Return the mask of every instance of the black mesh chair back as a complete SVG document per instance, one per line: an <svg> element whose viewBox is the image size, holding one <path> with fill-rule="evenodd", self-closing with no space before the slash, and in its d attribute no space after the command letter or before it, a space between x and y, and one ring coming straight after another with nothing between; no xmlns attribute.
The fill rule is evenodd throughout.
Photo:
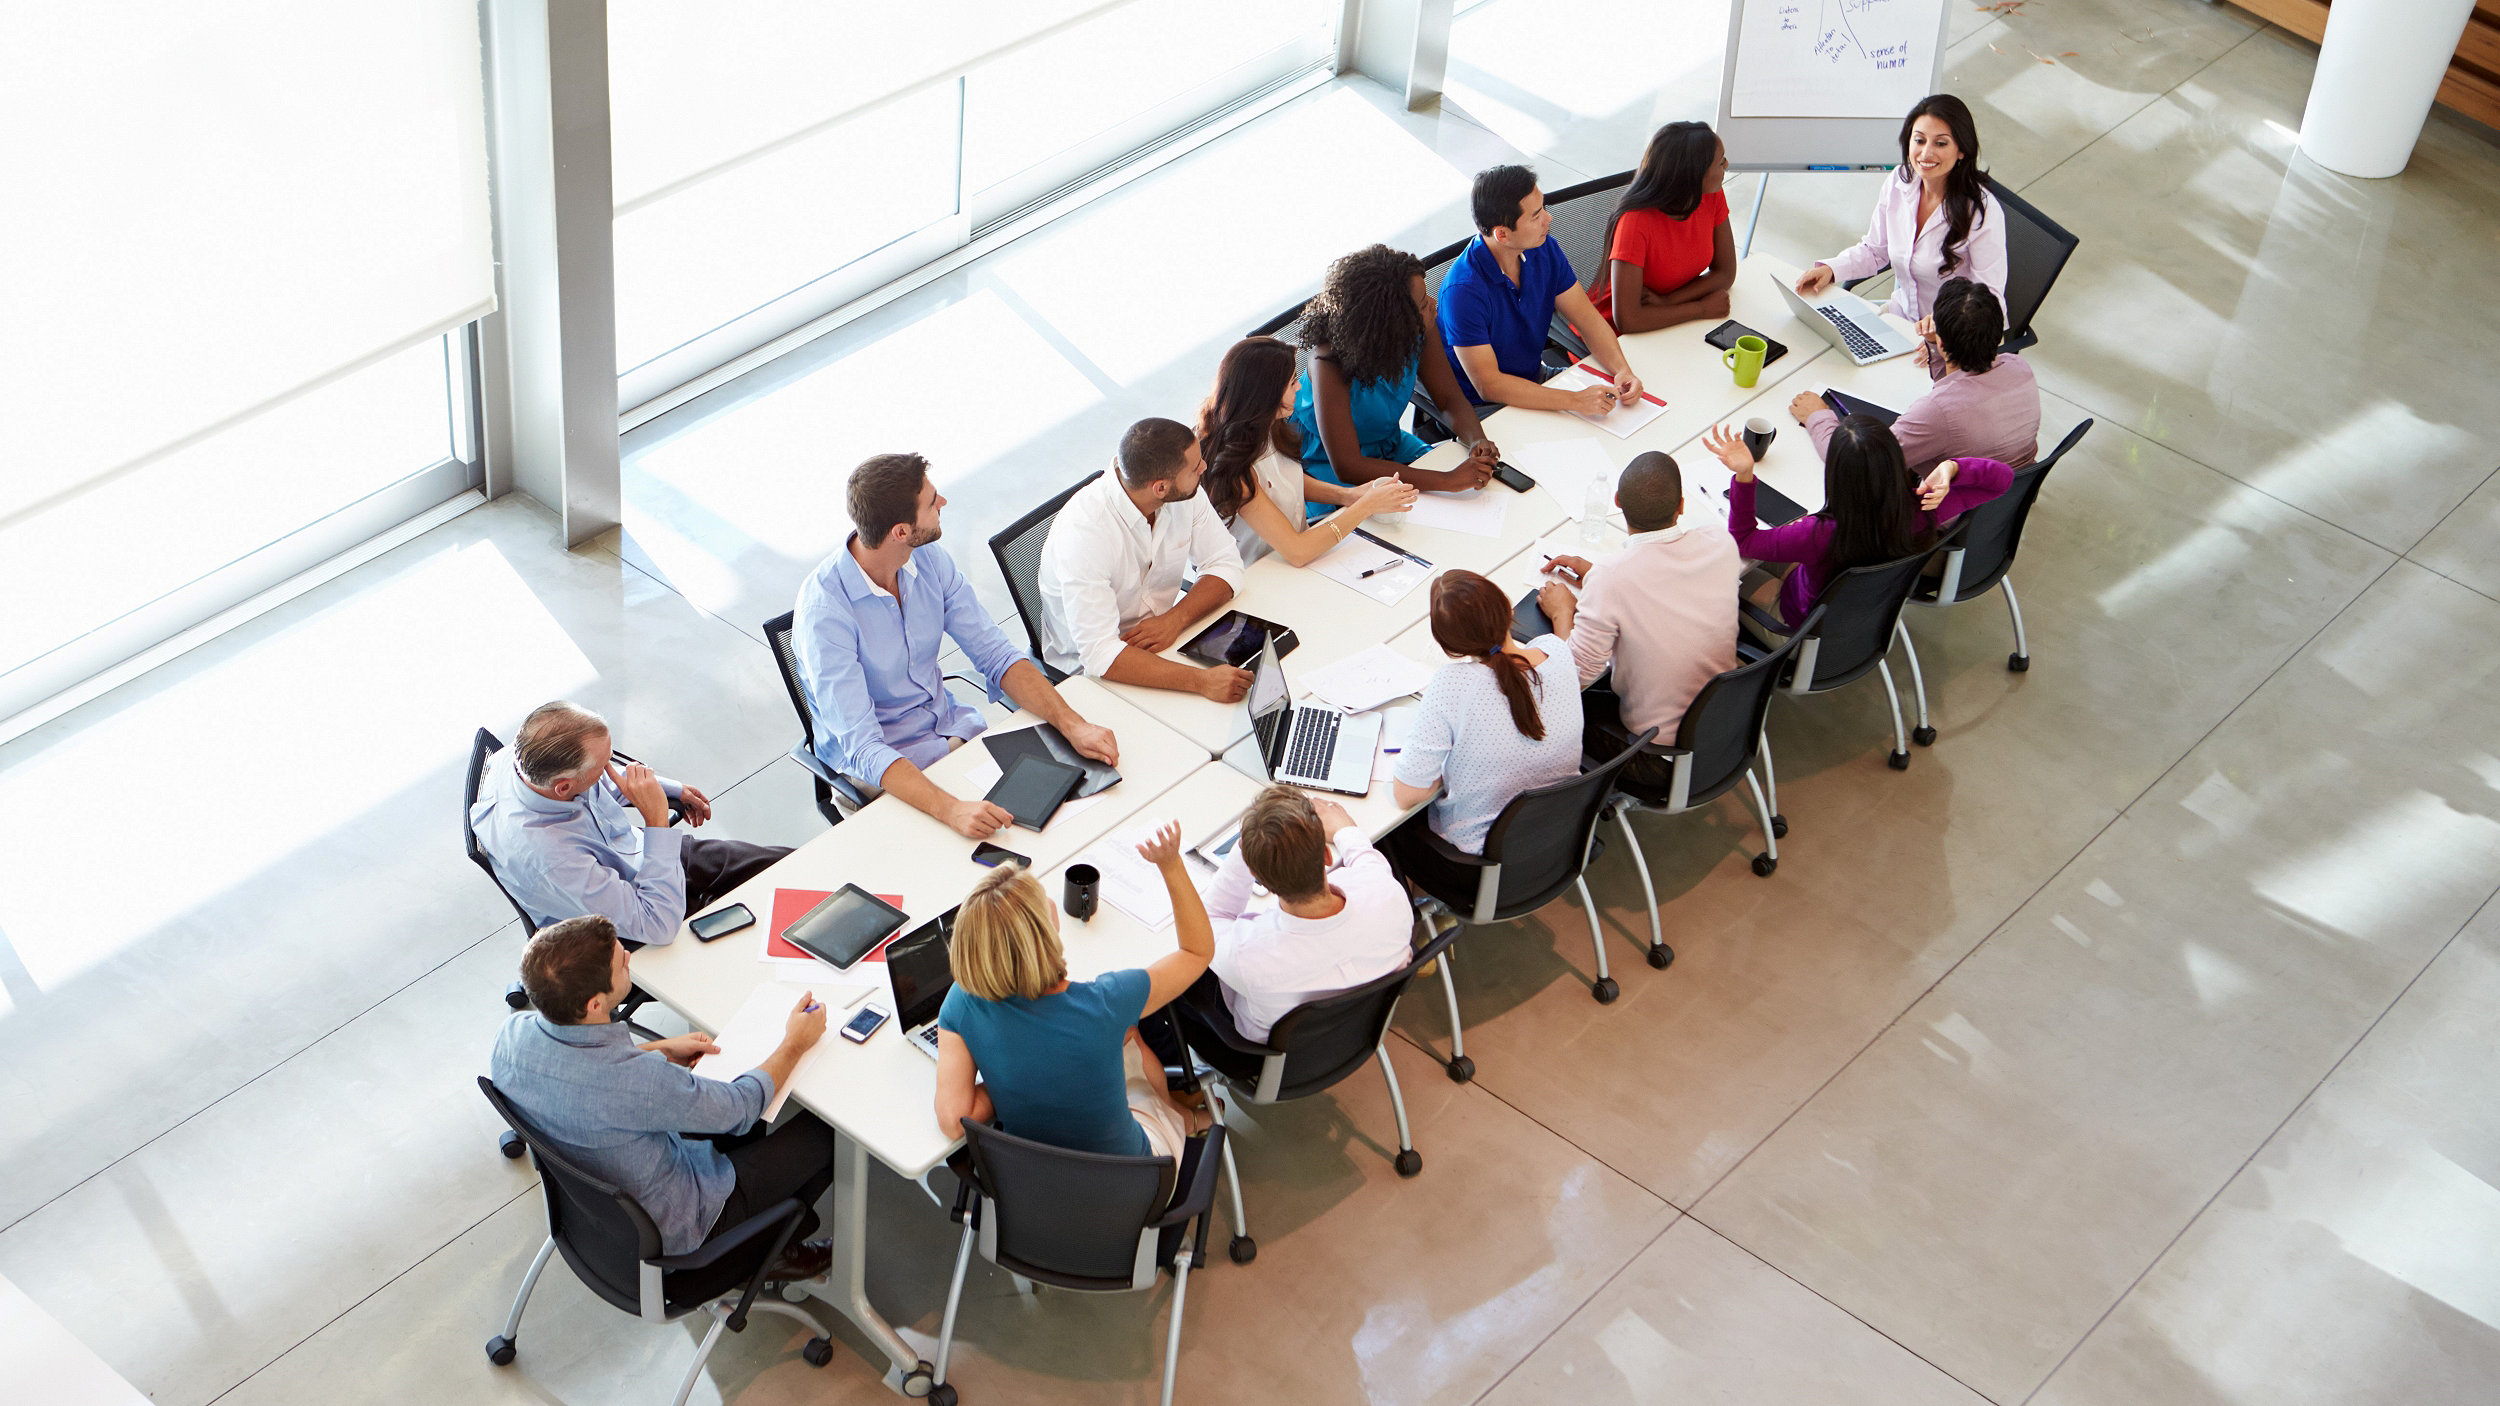
<svg viewBox="0 0 2500 1406"><path fill-rule="evenodd" d="M1289 342L1294 341L1302 320L1303 314L1310 300L1306 299L1281 311L1247 332L1246 337L1272 336Z"/></svg>
<svg viewBox="0 0 2500 1406"><path fill-rule="evenodd" d="M1550 236L1566 256L1581 287L1589 290L1606 271L1605 237L1623 189L1629 185L1636 172L1630 170L1589 181L1547 195L1545 207L1552 217Z"/></svg>
<svg viewBox="0 0 2500 1406"><path fill-rule="evenodd" d="M612 1306L629 1313L641 1313L641 1261L660 1257L664 1249L655 1223L629 1194L581 1169L552 1148L545 1136L486 1077L478 1077L479 1086L500 1117L521 1137L539 1167L551 1238L581 1281Z"/></svg>
<svg viewBox="0 0 2500 1406"><path fill-rule="evenodd" d="M1812 619L1790 637L1813 641L1794 656L1793 685L1797 692L1819 692L1843 686L1874 670L1888 655L1899 618L1926 565L1937 552L1957 546L1964 528L1959 524L1934 546L1896 560L1847 570L1826 587Z"/></svg>
<svg viewBox="0 0 2500 1406"><path fill-rule="evenodd" d="M477 839L471 817L475 806L486 765L505 746L488 729L481 727L475 733L464 785L461 810L461 823L465 853L490 879L519 916L526 934L535 936L539 925L501 883L492 863Z"/></svg>
<svg viewBox="0 0 2500 1406"><path fill-rule="evenodd" d="M1714 677L1694 696L1681 718L1672 747L1644 749L1666 755L1687 754L1691 760L1683 763L1679 795L1676 786L1649 786L1629 777L1619 779L1616 788L1645 805L1681 810L1712 801L1742 781L1757 753L1767 714L1785 668L1801 639L1792 636L1764 655Z"/></svg>
<svg viewBox="0 0 2500 1406"><path fill-rule="evenodd" d="M1176 1170L1170 1158L1103 1155L1054 1147L967 1121L963 1126L976 1181L986 1201L980 1228L984 1258L1030 1280L1076 1290L1113 1291L1144 1287L1153 1279L1157 1238L1150 1228L1173 1195Z"/></svg>
<svg viewBox="0 0 2500 1406"><path fill-rule="evenodd" d="M1425 268L1424 277L1428 293L1437 301L1443 283L1450 269L1473 241L1473 236L1458 241L1422 258Z"/></svg>
<svg viewBox="0 0 2500 1406"><path fill-rule="evenodd" d="M2017 352L2037 342L2032 320L2078 245L2079 239L2025 200L1983 172L1982 183L1995 195L2006 216L2007 277L2005 290L2006 332L2004 348Z"/></svg>
<svg viewBox="0 0 2500 1406"><path fill-rule="evenodd" d="M814 757L812 711L799 677L799 669L791 641L794 624L794 612L785 612L762 624L783 684L800 722L802 734L801 760L811 774L818 809L829 825L842 823L843 812L836 801L833 785L820 761Z"/></svg>
<svg viewBox="0 0 2500 1406"><path fill-rule="evenodd" d="M1933 586L1922 583L1914 596L1924 603L1961 603L1993 590L2011 569L2028 516L2049 472L2095 423L2088 418L2071 431L2049 456L2017 472L2006 492L1970 511L1962 518L1960 552L1949 554L1945 577Z"/></svg>
<svg viewBox="0 0 2500 1406"><path fill-rule="evenodd" d="M1485 863L1502 866L1493 913L1476 912L1475 921L1507 921L1540 908L1574 884L1597 848L1595 830L1618 773L1655 735L1654 729L1644 733L1622 752L1581 775L1524 792L1507 804L1488 830L1482 854Z"/></svg>
<svg viewBox="0 0 2500 1406"><path fill-rule="evenodd" d="M1102 471L1096 469L989 539L989 546L1027 633L1032 658L1054 684L1067 676L1046 662L1042 630L1043 599L1039 578L1039 565L1054 520L1069 499L1100 476Z"/></svg>

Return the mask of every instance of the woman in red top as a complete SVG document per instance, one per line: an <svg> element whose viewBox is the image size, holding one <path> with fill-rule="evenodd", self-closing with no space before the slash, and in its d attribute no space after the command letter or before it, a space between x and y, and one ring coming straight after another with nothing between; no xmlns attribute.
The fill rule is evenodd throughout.
<svg viewBox="0 0 2500 1406"><path fill-rule="evenodd" d="M1667 124L1653 136L1630 185L1626 188L1607 234L1608 270L1591 293L1596 308L1622 333L1649 331L1695 320L1727 318L1738 259L1722 188L1728 166L1723 145L1706 122L1686 121Z"/></svg>

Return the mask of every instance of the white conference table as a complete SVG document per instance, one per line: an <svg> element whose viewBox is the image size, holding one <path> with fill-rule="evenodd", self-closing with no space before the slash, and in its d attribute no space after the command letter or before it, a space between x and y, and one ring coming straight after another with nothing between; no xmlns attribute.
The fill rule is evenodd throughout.
<svg viewBox="0 0 2500 1406"><path fill-rule="evenodd" d="M969 859L975 843L888 795L811 841L717 903L743 902L759 919L755 925L704 945L682 928L675 942L633 954L634 982L701 1030L718 1032L763 982L793 979L793 972L760 959L776 888L832 890L852 881L873 892L899 894L914 925L953 907L985 871ZM835 1129L837 1145L833 1206L834 1261L826 1285L810 1290L856 1324L890 1358L885 1383L895 1390L920 1359L866 1299L864 1286L868 1157L914 1179L942 1161L957 1143L941 1134L934 1119L934 1063L883 1031L864 1044L851 1044L830 1031L793 1085L792 1097ZM993 841L1032 858L1038 872L1064 863L1208 763L1208 752L1081 677L1060 684L1063 694L1087 719L1111 728L1119 740L1122 781L1079 810L1057 816L1041 833L1009 828ZM977 739L929 768L930 778L962 795L975 790L966 775L988 759ZM824 987L874 985L890 1011L895 1007L882 962L864 962L843 974L824 968ZM830 1026L840 1026L850 1013L838 1007L828 1012ZM1011 715L993 728L1018 726L1026 719Z"/></svg>

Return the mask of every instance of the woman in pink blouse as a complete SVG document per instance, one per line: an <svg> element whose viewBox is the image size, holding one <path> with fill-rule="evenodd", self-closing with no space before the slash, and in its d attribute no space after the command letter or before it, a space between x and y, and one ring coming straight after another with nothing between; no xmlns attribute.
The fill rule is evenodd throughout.
<svg viewBox="0 0 2500 1406"><path fill-rule="evenodd" d="M1895 275L1895 290L1884 310L1913 323L1933 313L1939 284L1953 276L1968 278L1989 288L2003 301L2007 264L2003 210L1982 184L1978 164L1980 149L1974 119L1964 102L1948 93L1928 96L1912 108L1901 129L1902 163L1883 185L1864 240L1848 250L1805 271L1794 286L1809 298L1838 282L1868 277L1890 266Z"/></svg>

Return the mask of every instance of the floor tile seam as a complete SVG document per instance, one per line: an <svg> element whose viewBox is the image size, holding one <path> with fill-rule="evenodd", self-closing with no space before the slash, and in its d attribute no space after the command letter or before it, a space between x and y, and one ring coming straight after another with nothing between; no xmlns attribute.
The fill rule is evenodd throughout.
<svg viewBox="0 0 2500 1406"><path fill-rule="evenodd" d="M615 555L620 564L678 596L700 614L716 620L758 645L768 646L769 642L757 631L742 627L722 614L693 600L672 582L627 557L621 551Z"/></svg>
<svg viewBox="0 0 2500 1406"><path fill-rule="evenodd" d="M1993 1398L1933 1359L1814 1287L1745 1244L1734 1236L1702 1219L1698 1214L1687 1212L1687 1218L1781 1277L1834 1309L1983 1401L1995 1402Z"/></svg>
<svg viewBox="0 0 2500 1406"><path fill-rule="evenodd" d="M2489 896L2468 915L2323 1073L2308 1091L2263 1138L2258 1139L2245 1157L2226 1174L2111 1301L2021 1400L2027 1406L2135 1291L2170 1252L2301 1114L2314 1104L2321 1090L2466 930L2500 898L2498 893Z"/></svg>
<svg viewBox="0 0 2500 1406"><path fill-rule="evenodd" d="M2471 593L2500 605L2500 597L2455 577L2407 554L2399 559L2410 563L2439 578Z"/></svg>
<svg viewBox="0 0 2500 1406"><path fill-rule="evenodd" d="M1690 1214L1679 1209L1655 1235L1632 1252L1618 1267L1559 1318L1553 1326L1470 1401L1482 1402L1499 1390L1504 1383L1548 1344L1581 1312L1586 1309L1671 1231L1676 1223Z"/></svg>
<svg viewBox="0 0 2500 1406"><path fill-rule="evenodd" d="M466 1235L540 1189L540 1182L534 1175L527 1186L474 1221L348 1305L208 1399L204 1406L213 1406L305 1345L347 1316L444 1252Z"/></svg>
<svg viewBox="0 0 2500 1406"><path fill-rule="evenodd" d="M2466 493L2439 521L2435 523L2402 554L2406 559L2487 599L2500 599L2489 592L2457 579L2453 576L2412 556L2412 552L2433 536L2461 511L2479 493L2500 478L2500 466L2496 468Z"/></svg>
<svg viewBox="0 0 2500 1406"><path fill-rule="evenodd" d="M1623 1179L1629 1184L1679 1215L1687 1213L1685 1209L1629 1171L1611 1162L1603 1155L1581 1144L1564 1132L1549 1124L1471 1076L1467 1086L1476 1088L1576 1152ZM1391 1030L1413 1048L1437 1062L1442 1058L1411 1034L1392 1025Z"/></svg>
<svg viewBox="0 0 2500 1406"><path fill-rule="evenodd" d="M507 921L388 992L297 1049L134 1146L0 1227L0 1239L59 1201L207 1113L296 1061L445 967L461 959L512 926L517 919Z"/></svg>

